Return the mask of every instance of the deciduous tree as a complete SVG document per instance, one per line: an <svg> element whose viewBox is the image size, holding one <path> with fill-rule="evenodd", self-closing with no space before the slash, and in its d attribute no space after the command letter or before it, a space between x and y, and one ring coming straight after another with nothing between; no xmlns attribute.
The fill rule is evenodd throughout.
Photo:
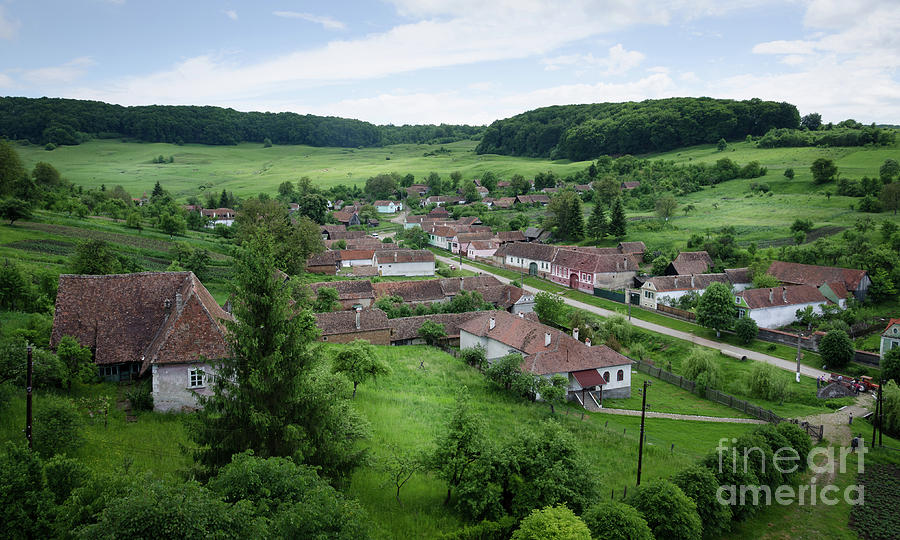
<svg viewBox="0 0 900 540"><path fill-rule="evenodd" d="M9 225L13 225L15 221L22 219L31 219L31 205L27 202L18 198L8 198L0 202L0 218L9 220Z"/></svg>
<svg viewBox="0 0 900 540"><path fill-rule="evenodd" d="M591 540L591 533L586 524L563 503L554 507L547 507L543 509L536 509L520 523L519 527L512 536L512 540Z"/></svg>
<svg viewBox="0 0 900 540"><path fill-rule="evenodd" d="M838 169L833 160L825 158L817 158L812 164L810 168L813 177L814 183L821 184L833 181L838 171Z"/></svg>
<svg viewBox="0 0 900 540"><path fill-rule="evenodd" d="M719 282L710 284L701 296L697 308L697 322L701 325L715 330L717 337L720 337L720 331L731 328L736 316L734 298L729 287Z"/></svg>
<svg viewBox="0 0 900 540"><path fill-rule="evenodd" d="M667 195L656 200L655 209L657 216L664 219L666 222L674 214L678 206L678 202L674 197Z"/></svg>
<svg viewBox="0 0 900 540"><path fill-rule="evenodd" d="M459 485L469 467L481 456L486 444L483 421L472 411L468 391L464 386L458 393L446 430L438 436L435 442L435 449L430 458L430 468L436 472L438 477L447 482L447 493L444 504L449 504L453 488Z"/></svg>
<svg viewBox="0 0 900 540"><path fill-rule="evenodd" d="M390 372L389 367L379 358L375 349L368 341L357 339L342 348L334 354L332 365L333 372L344 374L353 384L353 391L351 399L355 398L358 385L370 379L374 379Z"/></svg>

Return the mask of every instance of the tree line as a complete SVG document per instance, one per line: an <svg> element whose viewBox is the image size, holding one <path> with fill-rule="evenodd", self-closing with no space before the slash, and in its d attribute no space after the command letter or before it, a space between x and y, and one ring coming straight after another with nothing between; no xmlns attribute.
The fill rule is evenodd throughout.
<svg viewBox="0 0 900 540"><path fill-rule="evenodd" d="M163 106L159 105L127 107L95 101L53 98L0 97L0 136L15 140L24 139L34 144L49 145L76 145L92 138L129 138L144 142L187 143L218 145L232 145L242 142L256 142L270 144L302 144L320 147L369 147L401 143L444 143L475 137L484 129L480 126L428 125L379 126L359 120L292 113L242 112L227 108L207 106Z"/></svg>
<svg viewBox="0 0 900 540"><path fill-rule="evenodd" d="M672 98L634 102L555 106L540 108L492 123L485 131L476 152L558 159L585 160L602 155L634 154L663 151L686 146L715 142L722 138L729 139L743 138L747 135L761 136L773 128L798 128L800 124L799 112L794 105L756 99L741 101L706 98Z"/></svg>

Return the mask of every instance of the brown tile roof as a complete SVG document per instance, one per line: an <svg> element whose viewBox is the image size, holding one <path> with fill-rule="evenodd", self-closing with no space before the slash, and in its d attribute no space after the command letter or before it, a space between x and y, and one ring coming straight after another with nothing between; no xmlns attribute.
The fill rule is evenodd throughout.
<svg viewBox="0 0 900 540"><path fill-rule="evenodd" d="M382 310L375 308L359 310L359 328L357 328L357 311L339 311L315 314L316 324L324 336L357 332L387 329L391 327L387 316Z"/></svg>
<svg viewBox="0 0 900 540"><path fill-rule="evenodd" d="M638 181L626 181L621 184L622 188L629 190L634 189L640 186L640 182Z"/></svg>
<svg viewBox="0 0 900 540"><path fill-rule="evenodd" d="M457 241L461 243L467 243L476 240L489 240L493 238L493 234L488 231L484 231L480 232L472 232L458 233L456 236Z"/></svg>
<svg viewBox="0 0 900 540"><path fill-rule="evenodd" d="M476 291L488 287L495 287L503 284L497 278L491 275L482 275L480 276L469 276L454 278L445 278L437 280L440 283L444 296L451 296L457 294L460 290L467 291Z"/></svg>
<svg viewBox="0 0 900 540"><path fill-rule="evenodd" d="M536 194L532 195L521 195L517 196L516 200L521 203L526 204L535 204L533 203L548 204L549 202L549 196L542 194Z"/></svg>
<svg viewBox="0 0 900 540"><path fill-rule="evenodd" d="M554 265L585 272L596 273L605 273L637 271L639 266L630 255L624 255L600 254L559 248L553 260Z"/></svg>
<svg viewBox="0 0 900 540"><path fill-rule="evenodd" d="M373 206L388 206L392 204L397 205L401 204L399 203L394 201L384 200L378 200L373 203Z"/></svg>
<svg viewBox="0 0 900 540"><path fill-rule="evenodd" d="M330 287L336 289L339 296L339 300L363 299L367 298L374 299L374 290L369 280L341 280L343 281L321 282L311 283L309 286L314 295L321 287Z"/></svg>
<svg viewBox="0 0 900 540"><path fill-rule="evenodd" d="M401 281L373 283L372 285L376 298L387 296L398 296L402 298L404 302L429 302L440 301L444 299L445 295L441 285L440 280L421 280L419 281Z"/></svg>
<svg viewBox="0 0 900 540"><path fill-rule="evenodd" d="M347 230L346 226L341 224L336 225L332 224L328 224L320 226L322 231L328 234L340 232L346 232ZM361 231L353 231L356 232L363 232Z"/></svg>
<svg viewBox="0 0 900 540"><path fill-rule="evenodd" d="M523 368L536 374L543 375L626 365L630 366L631 362L628 358L603 345L589 347L564 332L537 322L502 311L481 312L479 316L461 324L459 330L498 341L507 346L523 352L524 357ZM551 341L549 346L545 345L545 333L550 333ZM495 327L491 330L489 322L491 317L495 317Z"/></svg>
<svg viewBox="0 0 900 540"><path fill-rule="evenodd" d="M473 240L470 244L471 247L476 250L485 250L496 249L499 245L498 243L492 240Z"/></svg>
<svg viewBox="0 0 900 540"><path fill-rule="evenodd" d="M551 245L522 242L517 243L507 243L500 247L495 255L510 256L524 258L539 261L552 262L558 248Z"/></svg>
<svg viewBox="0 0 900 540"><path fill-rule="evenodd" d="M707 274L664 276L657 276L647 279L644 283L652 283L657 291L701 290L707 288L712 282L719 282L730 286L730 282L725 273L719 274Z"/></svg>
<svg viewBox="0 0 900 540"><path fill-rule="evenodd" d="M744 268L730 269L724 269L724 272L732 284L743 284L752 283L753 279L749 268L745 267Z"/></svg>
<svg viewBox="0 0 900 540"><path fill-rule="evenodd" d="M353 260L372 259L374 255L374 250L343 249L338 251L341 260Z"/></svg>
<svg viewBox="0 0 900 540"><path fill-rule="evenodd" d="M516 198L514 197L502 197L494 200L492 205L501 208L511 208L515 204Z"/></svg>
<svg viewBox="0 0 900 540"><path fill-rule="evenodd" d="M583 192L592 190L592 188L590 184L585 184L581 185L577 184L573 187L576 191Z"/></svg>
<svg viewBox="0 0 900 540"><path fill-rule="evenodd" d="M525 234L519 230L512 231L497 231L496 236L497 240L502 243L515 242L525 242L526 240Z"/></svg>
<svg viewBox="0 0 900 540"><path fill-rule="evenodd" d="M837 282L842 282L848 290L855 291L859 289L860 283L866 275L866 271L862 270L802 264L777 261L773 261L766 272L784 283L797 284L805 284L819 286L824 283Z"/></svg>
<svg viewBox="0 0 900 540"><path fill-rule="evenodd" d="M342 231L336 231L329 234L329 240L344 240L357 239L366 237L366 233L363 231L349 231L346 230Z"/></svg>
<svg viewBox="0 0 900 540"><path fill-rule="evenodd" d="M443 324L448 337L452 338L459 336L459 325L464 322L479 316L482 312L466 312L462 313L458 313L436 314L390 319L389 323L393 331L391 338L392 341L408 340L417 338L419 329L424 322L429 320L438 324Z"/></svg>
<svg viewBox="0 0 900 540"><path fill-rule="evenodd" d="M435 258L433 253L427 250L392 249L375 252L375 264L402 263L434 262Z"/></svg>
<svg viewBox="0 0 900 540"><path fill-rule="evenodd" d="M835 294L839 299L847 299L851 294L846 288L844 284L840 282L834 282L826 284Z"/></svg>
<svg viewBox="0 0 900 540"><path fill-rule="evenodd" d="M675 274L680 275L701 274L707 272L712 265L713 262L707 251L699 251L697 252L681 252L670 265L675 270Z"/></svg>
<svg viewBox="0 0 900 540"><path fill-rule="evenodd" d="M524 296L530 294L522 288L511 285L499 285L497 286L485 287L478 289L484 300L502 309L507 310Z"/></svg>
<svg viewBox="0 0 900 540"><path fill-rule="evenodd" d="M221 358L226 354L223 321L231 319L191 272L145 272L143 273L96 276L84 275L61 275L51 336L51 346L55 347L64 335L75 337L83 346L95 348L95 359L98 364L114 364L126 362L143 362L143 370L151 363L187 363L195 361L200 354L208 358ZM180 294L181 310L177 300Z"/></svg>
<svg viewBox="0 0 900 540"><path fill-rule="evenodd" d="M342 223L346 223L350 221L354 213L343 210L339 210L341 211L336 211L332 214L335 220Z"/></svg>
<svg viewBox="0 0 900 540"><path fill-rule="evenodd" d="M457 232L454 228L444 225L434 225L430 230L426 231L436 236L447 238L451 238L455 236Z"/></svg>
<svg viewBox="0 0 900 540"><path fill-rule="evenodd" d="M472 225L480 224L481 220L476 216L466 216L459 218L456 222L461 225L471 226Z"/></svg>
<svg viewBox="0 0 900 540"><path fill-rule="evenodd" d="M329 250L318 254L312 255L307 261L307 267L316 266L335 266L340 259L339 251Z"/></svg>
<svg viewBox="0 0 900 540"><path fill-rule="evenodd" d="M643 241L634 241L632 242L622 242L618 244L618 248L621 253L628 254L642 254L646 252L646 247Z"/></svg>
<svg viewBox="0 0 900 540"><path fill-rule="evenodd" d="M782 287L753 289L749 289L739 292L738 296L743 297L751 309L758 309L810 303L815 302L827 302L827 300L817 288L811 285L791 285Z"/></svg>

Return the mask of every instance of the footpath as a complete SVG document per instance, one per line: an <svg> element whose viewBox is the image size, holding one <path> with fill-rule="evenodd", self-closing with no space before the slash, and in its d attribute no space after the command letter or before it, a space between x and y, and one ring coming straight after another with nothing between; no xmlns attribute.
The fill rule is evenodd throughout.
<svg viewBox="0 0 900 540"><path fill-rule="evenodd" d="M758 419L718 417L691 415L645 411L646 418L659 418L710 422L729 423L767 424L767 422ZM597 410L591 410L595 413L620 415L629 416L641 416L641 411L636 410L624 409L601 408Z"/></svg>
<svg viewBox="0 0 900 540"><path fill-rule="evenodd" d="M731 355L745 356L750 359L767 363L792 373L796 372L796 363L766 354L723 343L717 342L686 332L673 329L647 321L634 318L630 322L635 326L647 330L670 336L702 346L730 353ZM598 315L602 317L610 317L618 314L609 310L587 304L567 297L563 297L564 302L569 305ZM435 255L436 258L448 264L459 265L464 269L478 273L489 273L504 283L510 283L512 280L483 269L469 265L456 259L452 259L441 255ZM817 378L823 376L829 378L831 374L808 366L801 365L801 375ZM542 291L524 284L524 289L535 294Z"/></svg>

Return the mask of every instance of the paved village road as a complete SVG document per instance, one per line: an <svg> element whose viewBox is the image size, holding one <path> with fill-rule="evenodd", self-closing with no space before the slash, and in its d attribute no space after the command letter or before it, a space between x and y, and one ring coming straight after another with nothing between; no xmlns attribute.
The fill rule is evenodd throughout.
<svg viewBox="0 0 900 540"><path fill-rule="evenodd" d="M745 356L749 359L765 362L792 373L796 371L796 362L783 359L728 344L721 343L706 339L687 332L676 330L653 323L634 318L631 319L632 324L641 328L680 339L702 346L716 349L734 355ZM569 298L563 297L564 302L572 306L594 313L603 317L610 317L618 313L581 302ZM830 373L801 364L801 375L817 378L821 376L830 377ZM462 268L471 271L485 273L490 273L502 282L509 283L511 280L504 277L476 267L462 263ZM459 260L437 255L437 259L449 264L460 265ZM529 286L523 287L530 292L536 293L542 291Z"/></svg>

